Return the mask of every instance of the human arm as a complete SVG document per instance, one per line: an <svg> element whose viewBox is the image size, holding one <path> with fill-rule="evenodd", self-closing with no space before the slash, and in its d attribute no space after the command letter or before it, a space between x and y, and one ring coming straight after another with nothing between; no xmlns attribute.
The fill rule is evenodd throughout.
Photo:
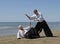
<svg viewBox="0 0 60 44"><path fill-rule="evenodd" d="M23 29L27 32L29 31L31 27L29 26L28 26Z"/></svg>
<svg viewBox="0 0 60 44"><path fill-rule="evenodd" d="M17 34L17 38L20 39L24 37L24 35L22 31L20 29Z"/></svg>
<svg viewBox="0 0 60 44"><path fill-rule="evenodd" d="M40 12L35 19L35 21L42 22L44 19L42 13Z"/></svg>
<svg viewBox="0 0 60 44"><path fill-rule="evenodd" d="M30 15L29 17L26 13L25 15L28 16L26 17L30 19Z"/></svg>
<svg viewBox="0 0 60 44"><path fill-rule="evenodd" d="M28 16L26 17L30 19L28 20L33 20L37 18L35 17L37 16L33 15L31 17L27 15L29 14L25 14L25 16Z"/></svg>

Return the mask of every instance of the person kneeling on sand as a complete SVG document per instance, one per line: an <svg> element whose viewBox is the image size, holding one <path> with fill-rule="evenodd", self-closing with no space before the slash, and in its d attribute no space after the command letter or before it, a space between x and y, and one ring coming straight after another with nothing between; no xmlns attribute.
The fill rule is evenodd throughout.
<svg viewBox="0 0 60 44"><path fill-rule="evenodd" d="M20 25L18 27L19 29L17 35L18 40L19 39L24 38L26 38L30 39L40 37L39 35L35 30L35 29L29 26L28 26L24 28L22 27L24 26Z"/></svg>

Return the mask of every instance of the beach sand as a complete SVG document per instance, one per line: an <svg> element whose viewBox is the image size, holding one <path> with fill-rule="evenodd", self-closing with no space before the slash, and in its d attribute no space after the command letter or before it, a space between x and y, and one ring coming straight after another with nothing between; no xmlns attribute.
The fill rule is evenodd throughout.
<svg viewBox="0 0 60 44"><path fill-rule="evenodd" d="M45 37L45 36L43 32L40 34L41 38L31 39L24 39L26 38L18 39L17 40L16 35L3 36L0 36L0 44L60 44L60 30L52 30L52 31L54 35L54 37Z"/></svg>

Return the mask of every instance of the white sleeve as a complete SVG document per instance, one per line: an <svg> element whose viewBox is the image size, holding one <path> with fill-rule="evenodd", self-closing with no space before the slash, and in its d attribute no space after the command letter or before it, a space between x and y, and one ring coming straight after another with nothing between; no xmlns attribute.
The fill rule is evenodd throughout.
<svg viewBox="0 0 60 44"><path fill-rule="evenodd" d="M40 19L36 16L34 15L30 17L30 20L38 21ZM39 17L40 17L40 16L39 15Z"/></svg>
<svg viewBox="0 0 60 44"><path fill-rule="evenodd" d="M17 38L21 38L25 36L24 35L23 32L19 30L17 34Z"/></svg>
<svg viewBox="0 0 60 44"><path fill-rule="evenodd" d="M44 19L42 14L40 14L40 17L38 19L41 21L45 20Z"/></svg>
<svg viewBox="0 0 60 44"><path fill-rule="evenodd" d="M28 26L23 29L28 30L32 27Z"/></svg>
<svg viewBox="0 0 60 44"><path fill-rule="evenodd" d="M20 33L18 30L17 37L17 38L21 38Z"/></svg>
<svg viewBox="0 0 60 44"><path fill-rule="evenodd" d="M41 23L44 19L41 13L40 12L38 16L35 20L36 21L40 21Z"/></svg>
<svg viewBox="0 0 60 44"><path fill-rule="evenodd" d="M36 17L34 15L30 17L30 20L34 20Z"/></svg>
<svg viewBox="0 0 60 44"><path fill-rule="evenodd" d="M25 32L24 34L29 31L31 27L29 26L24 28Z"/></svg>

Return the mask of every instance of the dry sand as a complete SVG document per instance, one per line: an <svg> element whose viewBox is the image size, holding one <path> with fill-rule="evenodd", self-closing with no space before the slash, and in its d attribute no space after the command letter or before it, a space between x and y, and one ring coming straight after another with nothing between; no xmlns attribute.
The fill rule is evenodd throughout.
<svg viewBox="0 0 60 44"><path fill-rule="evenodd" d="M8 35L10 36L0 36L0 44L60 44L60 30L52 30L52 31L54 35L54 37L45 37L43 32L39 35L41 35L41 38L33 39L24 39L26 38L21 39L17 39L15 35L10 35L12 36Z"/></svg>

